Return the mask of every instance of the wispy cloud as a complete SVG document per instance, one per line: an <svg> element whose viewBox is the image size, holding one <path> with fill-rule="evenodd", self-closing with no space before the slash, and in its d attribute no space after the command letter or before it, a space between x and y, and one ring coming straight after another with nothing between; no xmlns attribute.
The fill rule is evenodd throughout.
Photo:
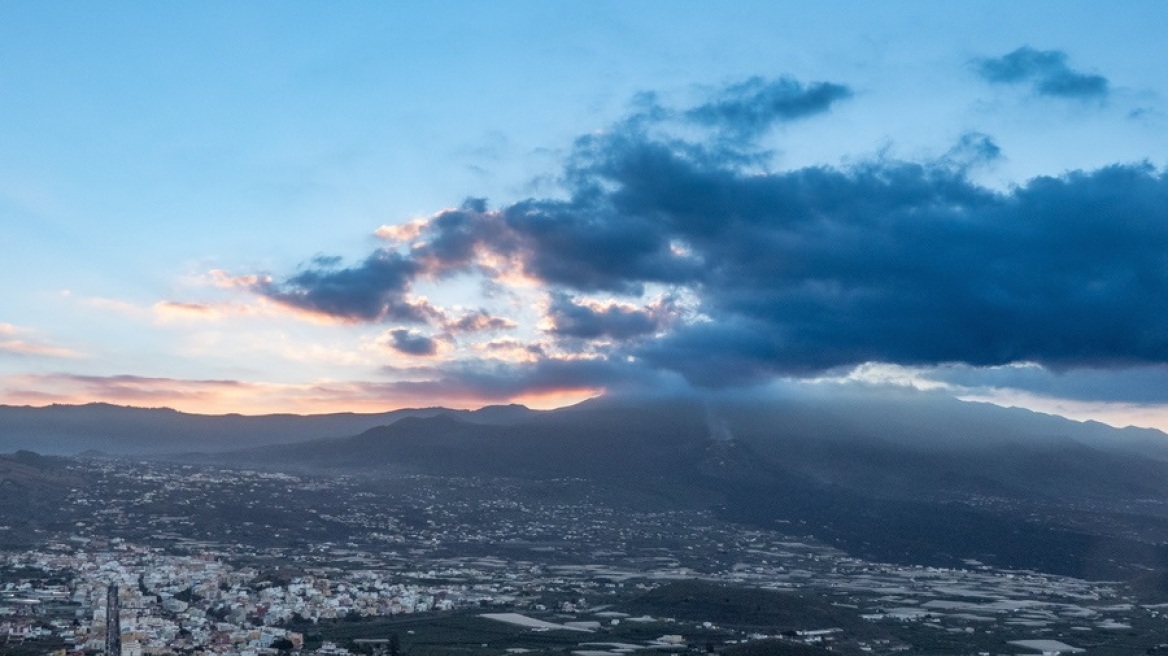
<svg viewBox="0 0 1168 656"><path fill-rule="evenodd" d="M442 324L443 329L449 334L476 333L509 330L515 329L519 325L513 320L493 315L481 309L474 311L468 312L457 318L448 320Z"/></svg>
<svg viewBox="0 0 1168 656"><path fill-rule="evenodd" d="M82 357L81 353L73 349L51 343L37 337L35 330L18 326L8 323L0 323L0 356L21 357L66 358L75 358Z"/></svg>
<svg viewBox="0 0 1168 656"><path fill-rule="evenodd" d="M760 77L752 77L745 81L727 87L706 102L685 112L686 116L696 122L725 131L739 138L746 139L756 137L775 125L827 112L834 104L851 97L853 93L847 86L829 82L802 83L786 76L771 81Z"/></svg>
<svg viewBox="0 0 1168 656"><path fill-rule="evenodd" d="M600 393L602 386L585 384L590 375L558 375L545 366L526 377L510 375L504 370L482 371L465 379L451 378L393 381L342 381L324 380L301 383L284 383L230 380L200 380L126 375L92 376L62 373L42 375L0 376L0 390L6 403L37 405L99 402L146 407L168 407L188 412L258 414L289 412L290 407L299 413L348 412L356 411L379 412L404 407L479 407L485 402L503 401L524 403L532 407L553 407L581 400ZM493 387L497 382L507 382L503 386Z"/></svg>

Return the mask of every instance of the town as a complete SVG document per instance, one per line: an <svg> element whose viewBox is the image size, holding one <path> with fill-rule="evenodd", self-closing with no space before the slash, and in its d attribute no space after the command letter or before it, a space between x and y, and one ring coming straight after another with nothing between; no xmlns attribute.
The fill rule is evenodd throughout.
<svg viewBox="0 0 1168 656"><path fill-rule="evenodd" d="M406 653L443 653L445 635L462 634L458 647L489 655L563 649L585 656L647 650L724 651L778 643L850 653L1129 653L1157 647L1147 636L1168 635L1168 607L1138 601L1124 585L993 568L974 562L955 568L867 562L812 539L794 523L769 531L739 526L699 512L621 507L619 496L577 480L537 481L409 476L388 480L313 476L148 462L75 460L96 483L72 490L52 527L26 528L41 544L5 554L0 562L0 649L5 653L95 654L108 652L109 626L117 627L120 654L247 654L375 652L393 647ZM732 594L772 593L752 607L797 597L810 605L800 613L752 618L725 612ZM117 623L108 622L110 589L116 589Z"/></svg>

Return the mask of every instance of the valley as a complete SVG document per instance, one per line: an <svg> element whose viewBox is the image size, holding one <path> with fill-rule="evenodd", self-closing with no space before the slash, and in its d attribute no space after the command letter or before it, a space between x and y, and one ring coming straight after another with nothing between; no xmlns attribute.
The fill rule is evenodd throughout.
<svg viewBox="0 0 1168 656"><path fill-rule="evenodd" d="M1164 579L1168 527L1163 508L1168 463L1075 435L1035 439L1022 434L998 436L1017 447L967 442L942 443L900 432L878 439L804 421L799 431L765 427L793 424L791 410L719 410L724 433L712 435L708 409L672 405L595 403L539 414L517 408L406 416L354 436L190 454L43 456L27 451L0 457L0 482L23 496L8 496L0 532L5 584L0 585L0 629L7 636L2 653L99 652L106 584L119 584L124 636L145 653L377 653L396 641L398 653L496 655L571 651L581 656L643 652L928 654L1025 653L1041 646L1106 655L1154 651L1168 628ZM1136 480L1120 471L1147 471Z"/></svg>

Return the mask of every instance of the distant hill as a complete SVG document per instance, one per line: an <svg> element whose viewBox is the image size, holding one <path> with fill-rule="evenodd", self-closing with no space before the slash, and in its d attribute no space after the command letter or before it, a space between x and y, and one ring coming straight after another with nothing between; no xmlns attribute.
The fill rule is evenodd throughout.
<svg viewBox="0 0 1168 656"><path fill-rule="evenodd" d="M540 479L571 477L592 480L603 489L632 499L653 497L714 510L727 519L769 527L789 523L854 553L877 560L957 565L970 558L987 563L1094 577L1128 575L1131 568L1168 566L1168 513L1159 500L1168 499L1168 469L1161 432L1126 430L928 395L903 395L807 398L709 405L691 400L642 401L602 399L551 412L521 414L489 423L472 423L473 414L441 413L426 417L410 417L353 436L253 449L216 456L221 463L323 473L477 475Z"/></svg>
<svg viewBox="0 0 1168 656"><path fill-rule="evenodd" d="M390 424L403 417L422 417L451 413L468 416L472 413L440 408L407 409L375 414L342 413L318 415L279 414L254 416L189 414L165 408L149 409L94 403L83 405L55 405L40 407L0 405L0 453L26 449L46 454L67 455L96 451L112 455L149 455L225 451L267 444L286 444L319 438L352 435L370 428ZM533 412L521 406L496 406L478 411L484 423Z"/></svg>

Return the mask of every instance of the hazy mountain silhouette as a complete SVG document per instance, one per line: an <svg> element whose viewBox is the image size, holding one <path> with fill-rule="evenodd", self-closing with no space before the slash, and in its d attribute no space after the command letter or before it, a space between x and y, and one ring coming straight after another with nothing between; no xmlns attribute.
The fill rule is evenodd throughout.
<svg viewBox="0 0 1168 656"><path fill-rule="evenodd" d="M93 403L84 405L55 405L40 407L0 405L0 453L24 449L46 454L66 455L94 451L115 455L149 455L225 451L267 444L286 444L318 438L350 435L409 416L430 416L447 413L469 415L469 412L437 408L409 409L373 414L345 413L314 415L279 414L254 416L189 414L165 408L139 408ZM497 417L517 416L530 411L520 406L499 406L478 411L486 422Z"/></svg>

